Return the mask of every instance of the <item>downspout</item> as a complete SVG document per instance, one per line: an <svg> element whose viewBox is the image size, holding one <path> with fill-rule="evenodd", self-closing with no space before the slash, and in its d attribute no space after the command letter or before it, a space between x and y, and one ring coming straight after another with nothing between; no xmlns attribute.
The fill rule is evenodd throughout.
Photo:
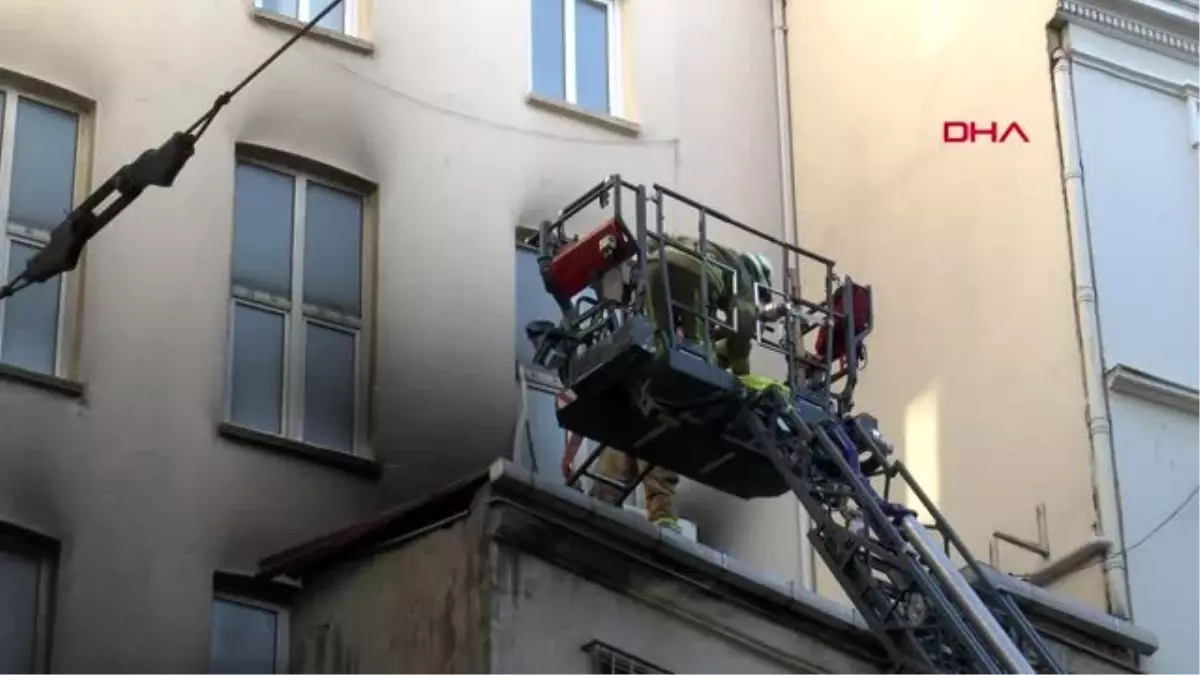
<svg viewBox="0 0 1200 675"><path fill-rule="evenodd" d="M795 201L795 180L793 162L793 140L791 116L787 40L786 0L770 0L772 7L772 21L774 48L774 66L776 81L777 118L779 142L779 154L783 239L785 243L794 245L797 238L797 223ZM807 537L811 524L809 515L797 499L795 507L797 525L799 573L801 582L806 589L816 592L815 568L815 554Z"/></svg>
<svg viewBox="0 0 1200 675"><path fill-rule="evenodd" d="M1119 494L1104 372L1104 364L1095 289L1090 229L1077 125L1072 62L1068 52L1061 47L1055 47L1051 58L1063 176L1063 186L1072 253L1072 268L1087 408L1086 412L1091 449L1093 492L1099 523L1099 536L1111 541L1117 553L1102 558L1110 612L1120 618L1132 618L1126 569Z"/></svg>

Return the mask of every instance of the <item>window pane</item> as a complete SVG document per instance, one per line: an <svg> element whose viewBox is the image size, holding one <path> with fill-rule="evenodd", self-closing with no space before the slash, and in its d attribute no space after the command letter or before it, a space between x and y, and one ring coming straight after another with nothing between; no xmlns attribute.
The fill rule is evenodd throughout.
<svg viewBox="0 0 1200 675"><path fill-rule="evenodd" d="M521 364L531 366L535 348L525 332L529 322L543 320L557 324L562 318L562 314L553 298L546 290L538 269L536 252L518 248L516 252L516 306L515 329L516 357ZM594 298L595 294L589 287L573 298L571 303L575 303L582 298Z"/></svg>
<svg viewBox="0 0 1200 675"><path fill-rule="evenodd" d="M291 176L249 164L239 164L236 169L233 280L235 284L289 298L291 290L292 236L294 205L294 180Z"/></svg>
<svg viewBox="0 0 1200 675"><path fill-rule="evenodd" d="M256 309L235 302L233 322L233 342L230 420L238 424L272 433L280 433L282 424L282 403L285 315Z"/></svg>
<svg viewBox="0 0 1200 675"><path fill-rule="evenodd" d="M4 140L3 134L4 124L3 124L5 108L5 96L4 92L0 91L0 148L2 148ZM0 189L4 189L1 185Z"/></svg>
<svg viewBox="0 0 1200 675"><path fill-rule="evenodd" d="M563 0L531 0L532 23L531 27L532 39L532 87L534 92L552 98L561 99L565 98L565 48L563 28Z"/></svg>
<svg viewBox="0 0 1200 675"><path fill-rule="evenodd" d="M561 318L561 313L554 300L546 291L538 269L536 253L518 248L516 255L516 308L515 335L517 360L524 365L532 365L535 348L525 332L529 322L543 320L557 323Z"/></svg>
<svg viewBox="0 0 1200 675"><path fill-rule="evenodd" d="M591 0L574 0L576 4L576 66L577 102L581 107L598 112L609 113L609 64L608 41L608 11L606 7Z"/></svg>
<svg viewBox="0 0 1200 675"><path fill-rule="evenodd" d="M77 115L27 99L18 98L9 216L11 222L27 226L48 229L55 227L73 207L77 129Z"/></svg>
<svg viewBox="0 0 1200 675"><path fill-rule="evenodd" d="M258 0L258 6L265 11L276 13L296 18L298 14L298 0Z"/></svg>
<svg viewBox="0 0 1200 675"><path fill-rule="evenodd" d="M0 673L34 673L38 600L39 564L35 559L0 550Z"/></svg>
<svg viewBox="0 0 1200 675"><path fill-rule="evenodd" d="M309 181L306 196L306 217L304 268L304 302L358 316L360 312L362 277L362 201L360 197Z"/></svg>
<svg viewBox="0 0 1200 675"><path fill-rule="evenodd" d="M340 32L345 32L345 7L347 0L343 0L340 4L323 17L317 25L321 27ZM330 4L334 0L310 0L310 4L312 15L305 20L311 20L311 18L316 16Z"/></svg>
<svg viewBox="0 0 1200 675"><path fill-rule="evenodd" d="M214 600L212 614L211 673L275 673L277 627L277 617L275 612L223 600Z"/></svg>
<svg viewBox="0 0 1200 675"><path fill-rule="evenodd" d="M55 364L61 276L57 276L41 284L34 284L23 291L5 300L3 332L0 338L0 358L3 362L43 373L53 373ZM40 250L32 246L10 241L8 277L10 281L23 271L28 260Z"/></svg>
<svg viewBox="0 0 1200 675"><path fill-rule="evenodd" d="M355 335L308 322L305 333L304 440L321 446L349 452L353 450L355 398Z"/></svg>
<svg viewBox="0 0 1200 675"><path fill-rule="evenodd" d="M527 428L521 431L525 441L521 444L522 454L515 460L518 464L532 470L536 467L537 475L558 479L562 478L560 464L565 448L566 432L559 424L556 417L555 394L527 386L526 393L526 402ZM580 454L586 453L586 448L581 448Z"/></svg>

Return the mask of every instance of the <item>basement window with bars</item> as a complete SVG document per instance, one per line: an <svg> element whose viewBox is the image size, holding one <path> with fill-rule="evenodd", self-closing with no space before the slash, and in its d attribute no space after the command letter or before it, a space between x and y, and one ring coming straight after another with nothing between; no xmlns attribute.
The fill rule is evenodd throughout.
<svg viewBox="0 0 1200 675"><path fill-rule="evenodd" d="M607 675L629 674L670 673L669 671L597 640L593 640L582 647L591 659L592 673Z"/></svg>

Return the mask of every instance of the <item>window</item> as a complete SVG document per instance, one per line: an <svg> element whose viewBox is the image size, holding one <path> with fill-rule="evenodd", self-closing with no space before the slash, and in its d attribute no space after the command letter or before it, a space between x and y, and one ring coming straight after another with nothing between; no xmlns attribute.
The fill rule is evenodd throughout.
<svg viewBox="0 0 1200 675"><path fill-rule="evenodd" d="M519 457L513 458L521 465L542 474L560 476L559 463L565 446L566 432L558 425L555 415L555 394L561 387L556 375L532 364L535 347L527 336L525 329L530 322L538 320L559 321L561 312L553 298L546 292L537 266L537 251L519 245L516 252L516 300L515 337L518 380L524 387L519 393L523 405L524 417L523 428L517 431L523 440L518 446Z"/></svg>
<svg viewBox="0 0 1200 675"><path fill-rule="evenodd" d="M0 247L0 273L7 281L20 274L28 260L48 242L51 231L75 205L77 154L80 125L80 114L0 85L0 212L6 229ZM62 370L67 277L59 276L41 284L36 284L0 303L0 362L47 374L58 375Z"/></svg>
<svg viewBox="0 0 1200 675"><path fill-rule="evenodd" d="M534 346L525 334L525 325L534 320L559 321L562 314L552 297L546 292L538 270L536 250L519 244L516 251L516 352L518 391L523 412L513 461L541 476L561 478L561 461L569 433L558 424L555 399L562 386L556 374L533 365ZM576 455L574 466L578 469L597 445L586 438ZM643 489L640 485L625 503L638 508L644 504ZM573 300L595 296L588 288ZM590 478L581 477L580 486L586 490L590 485Z"/></svg>
<svg viewBox="0 0 1200 675"><path fill-rule="evenodd" d="M669 673L671 672L601 642L595 640L582 647L591 659L592 673L608 675L632 674Z"/></svg>
<svg viewBox="0 0 1200 675"><path fill-rule="evenodd" d="M236 166L232 280L226 416L230 423L353 454L364 444L365 411L364 298L364 196L359 192L350 191L318 178L242 160Z"/></svg>
<svg viewBox="0 0 1200 675"><path fill-rule="evenodd" d="M52 586L53 557L40 542L32 542L24 532L9 532L8 526L0 527L0 672L11 673L47 672L49 592Z"/></svg>
<svg viewBox="0 0 1200 675"><path fill-rule="evenodd" d="M255 7L262 11L282 15L306 23L327 7L333 0L255 0ZM343 0L340 4L323 17L316 26L356 37L358 0Z"/></svg>
<svg viewBox="0 0 1200 675"><path fill-rule="evenodd" d="M621 70L618 0L531 0L532 91L543 97L565 101L592 112L616 116L622 115L620 78Z"/></svg>
<svg viewBox="0 0 1200 675"><path fill-rule="evenodd" d="M213 599L211 624L210 673L287 673L288 614L283 608L267 603L235 596L219 595Z"/></svg>
<svg viewBox="0 0 1200 675"><path fill-rule="evenodd" d="M1200 148L1200 97L1195 94L1189 94L1186 101L1188 107L1190 144L1193 149Z"/></svg>

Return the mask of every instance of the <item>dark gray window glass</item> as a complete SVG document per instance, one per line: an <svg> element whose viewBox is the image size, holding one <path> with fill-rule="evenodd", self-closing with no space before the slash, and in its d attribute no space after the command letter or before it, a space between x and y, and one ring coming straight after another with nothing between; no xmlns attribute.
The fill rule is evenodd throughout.
<svg viewBox="0 0 1200 675"><path fill-rule="evenodd" d="M283 314L257 309L235 302L233 321L233 343L230 420L236 423L271 433L282 433L282 410L285 318Z"/></svg>
<svg viewBox="0 0 1200 675"><path fill-rule="evenodd" d="M355 338L353 334L308 322L305 333L304 440L321 446L349 452L353 450L354 434L355 372Z"/></svg>
<svg viewBox="0 0 1200 675"><path fill-rule="evenodd" d="M211 660L210 669L212 673L275 673L276 669L278 618L275 612L225 600L214 600L212 609L211 642Z"/></svg>
<svg viewBox="0 0 1200 675"><path fill-rule="evenodd" d="M58 225L73 208L78 118L75 114L25 98L19 98L17 105L9 212L8 217L10 222L30 227L50 229Z"/></svg>
<svg viewBox="0 0 1200 675"><path fill-rule="evenodd" d="M550 98L561 99L565 98L565 54L563 4L564 0L531 0L532 26L532 87L534 92Z"/></svg>
<svg viewBox="0 0 1200 675"><path fill-rule="evenodd" d="M61 276L57 276L43 283L32 285L23 291L5 300L3 330L0 340L0 361L34 371L53 374L55 368ZM23 271L27 262L40 250L35 247L10 240L8 275L10 281Z"/></svg>
<svg viewBox="0 0 1200 675"><path fill-rule="evenodd" d="M276 295L290 298L291 280L295 180L291 176L250 164L241 163L236 168L233 268L233 280L235 284Z"/></svg>
<svg viewBox="0 0 1200 675"><path fill-rule="evenodd" d="M340 4L323 17L317 25L327 29L339 32L345 32L345 8L348 0L343 0ZM310 20L315 17L330 4L334 0L310 0L310 8L311 16L305 20Z"/></svg>
<svg viewBox="0 0 1200 675"><path fill-rule="evenodd" d="M576 38L575 51L577 104L586 109L607 114L610 106L609 93L608 12L607 6L588 0L574 0L576 4Z"/></svg>
<svg viewBox="0 0 1200 675"><path fill-rule="evenodd" d="M37 559L0 549L0 673L34 673L37 642L38 594L40 571L40 564Z"/></svg>
<svg viewBox="0 0 1200 675"><path fill-rule="evenodd" d="M357 316L361 313L362 267L362 231L363 205L360 197L310 181L307 185L306 196L304 272L304 302Z"/></svg>

